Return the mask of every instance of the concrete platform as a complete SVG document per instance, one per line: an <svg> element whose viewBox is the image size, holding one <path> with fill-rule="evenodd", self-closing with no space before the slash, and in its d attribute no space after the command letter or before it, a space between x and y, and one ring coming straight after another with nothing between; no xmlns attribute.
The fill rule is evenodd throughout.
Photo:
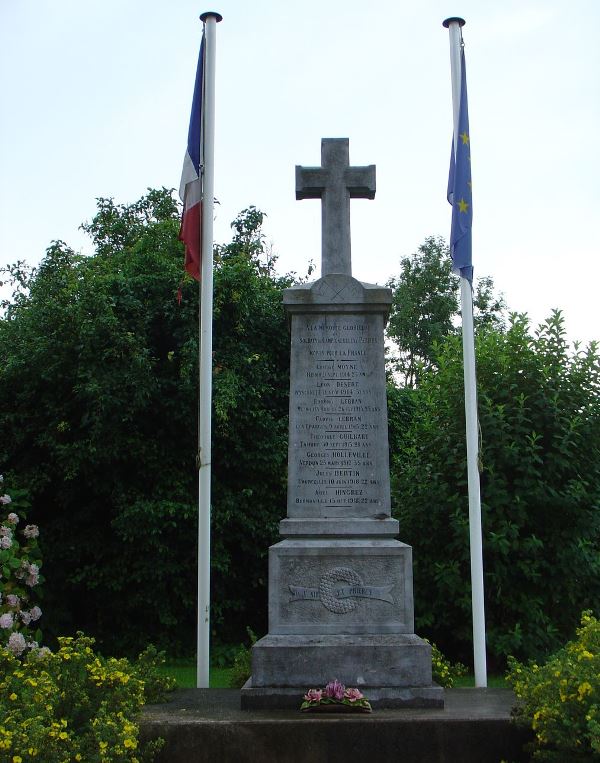
<svg viewBox="0 0 600 763"><path fill-rule="evenodd" d="M374 763L499 763L503 759L512 763L523 763L529 759L521 749L531 735L514 725L509 718L515 697L509 689L450 689L445 691L445 707L441 709L381 709L370 715L313 715L287 710L240 710L240 691L231 689L191 690L176 691L170 703L145 707L141 722L141 740L163 737L168 742L155 763L329 763L346 763L350 760Z"/></svg>

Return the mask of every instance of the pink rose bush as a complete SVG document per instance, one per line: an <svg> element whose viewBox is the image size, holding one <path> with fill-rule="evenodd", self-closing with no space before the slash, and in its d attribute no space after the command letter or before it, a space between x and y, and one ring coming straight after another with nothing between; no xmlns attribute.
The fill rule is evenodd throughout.
<svg viewBox="0 0 600 763"><path fill-rule="evenodd" d="M0 496L0 645L19 658L28 650L37 649L41 636L39 629L33 632L34 624L42 616L42 610L31 600L34 588L44 581L40 571L41 559L37 541L39 530L36 525L26 525L21 531L17 527L25 515L24 508L26 504L23 491L12 491L12 496L7 493ZM0 474L0 484L5 480ZM11 512L6 509L10 504Z"/></svg>
<svg viewBox="0 0 600 763"><path fill-rule="evenodd" d="M309 689L304 696L300 709L305 712L326 711L346 711L371 712L372 708L369 702L359 689L346 686L336 679L331 681L322 689Z"/></svg>

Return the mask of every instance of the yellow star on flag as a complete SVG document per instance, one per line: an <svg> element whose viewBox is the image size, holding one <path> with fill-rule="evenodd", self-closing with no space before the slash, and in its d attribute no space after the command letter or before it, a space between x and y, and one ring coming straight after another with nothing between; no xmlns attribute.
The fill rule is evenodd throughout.
<svg viewBox="0 0 600 763"><path fill-rule="evenodd" d="M463 145L468 145L470 139L468 134L467 134L465 130L461 135L460 133L460 137L462 140Z"/></svg>
<svg viewBox="0 0 600 763"><path fill-rule="evenodd" d="M469 204L463 199L465 198L461 198L458 203L459 212L463 213L467 213Z"/></svg>

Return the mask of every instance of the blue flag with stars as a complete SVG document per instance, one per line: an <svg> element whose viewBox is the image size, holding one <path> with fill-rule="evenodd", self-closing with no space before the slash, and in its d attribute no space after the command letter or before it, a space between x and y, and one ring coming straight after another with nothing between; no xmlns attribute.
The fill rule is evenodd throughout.
<svg viewBox="0 0 600 763"><path fill-rule="evenodd" d="M465 59L463 50L461 50L461 84L458 127L458 137L455 156L453 139L448 185L447 198L452 207L452 218L450 242L450 248L453 264L453 272L465 278L471 283L473 276L471 230L472 224L472 193L470 143L467 96Z"/></svg>

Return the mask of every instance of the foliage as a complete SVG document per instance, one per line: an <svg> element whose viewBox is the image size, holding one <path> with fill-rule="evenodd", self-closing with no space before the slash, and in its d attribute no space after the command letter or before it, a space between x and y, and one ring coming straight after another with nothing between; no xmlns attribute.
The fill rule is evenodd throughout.
<svg viewBox="0 0 600 763"><path fill-rule="evenodd" d="M487 636L492 665L500 663L508 653L536 657L556 649L569 633L583 608L597 607L600 601L600 358L596 344L570 352L565 338L562 315L557 312L532 336L526 316L513 315L506 333L490 328L480 331L476 343L482 471L481 476ZM402 539L413 546L417 632L423 632L444 646L445 652L464 660L470 656L471 622L469 531L464 426L463 374L459 337L451 335L438 347L434 365L424 371L418 388L411 391L413 406L412 420L392 457L393 510L400 521Z"/></svg>
<svg viewBox="0 0 600 763"><path fill-rule="evenodd" d="M164 669L166 661L164 651L158 651L153 645L149 645L138 655L137 660L131 664L131 668L138 679L142 682L144 690L144 700L146 704L160 703L166 701L168 692L172 691L176 685L175 679L165 674Z"/></svg>
<svg viewBox="0 0 600 763"><path fill-rule="evenodd" d="M97 216L83 226L95 242L96 255L84 258L62 242L54 242L34 274L19 266L12 269L15 293L0 322L0 461L30 490L32 520L45 527L41 545L45 564L45 630L47 638L80 628L95 636L104 651L135 652L150 638L174 654L193 652L196 614L198 315L198 287L189 277L181 285L181 305L175 299L183 273L178 210L169 191L152 191L133 205L117 205L110 199L99 199ZM212 586L212 630L225 640L238 642L250 612L256 628L264 626L267 576L266 553L285 502L285 477L289 344L281 293L290 280L272 275L272 255L265 265L260 212L251 207L236 218L232 243L215 249L214 297Z"/></svg>
<svg viewBox="0 0 600 763"><path fill-rule="evenodd" d="M535 740L533 744L533 760L562 763L581 761L589 762L600 761L600 622L589 612L584 612L581 619L581 626L577 631L577 636L542 665L531 662L526 666L511 658L508 679L512 684L516 695L521 701L515 710L518 721L532 726L535 733Z"/></svg>
<svg viewBox="0 0 600 763"><path fill-rule="evenodd" d="M434 682L445 688L451 688L454 684L455 679L467 674L467 667L460 663L452 664L442 653L435 643L431 643L432 674Z"/></svg>
<svg viewBox="0 0 600 763"><path fill-rule="evenodd" d="M139 728L135 718L150 693L156 696L172 687L167 679L160 679L155 671L159 656L154 651L141 655L137 667L124 659L104 658L93 651L94 641L78 632L77 638L65 637L59 639L59 648L55 653L45 648L31 650L23 662L6 649L0 649L0 742L0 763L13 763L37 758L45 763L62 763L66 760L88 763L112 763L150 761L162 744L162 740L150 743L142 750L138 742ZM151 689L147 689L143 679L149 680Z"/></svg>
<svg viewBox="0 0 600 763"><path fill-rule="evenodd" d="M459 278L451 273L451 261L447 244L441 237L428 237L412 256L401 259L399 276L390 280L388 284L393 290L393 300L388 327L388 336L395 341L400 354L394 361L395 371L401 375L404 386L414 387L418 382L422 369L431 367L434 361L435 345L440 342L449 334L456 332L456 320L459 313L458 288ZM504 324L503 314L506 308L503 297L494 294L493 280L489 277L478 278L474 300L474 317L477 325L502 328Z"/></svg>
<svg viewBox="0 0 600 763"><path fill-rule="evenodd" d="M252 672L252 648L257 640L256 634L248 627L247 632L250 642L249 646L241 645L235 655L231 671L230 686L234 688L241 688L251 676Z"/></svg>
<svg viewBox="0 0 600 763"><path fill-rule="evenodd" d="M235 233L231 244L216 247L214 318L213 427L213 470L212 565L220 584L213 598L213 614L227 629L221 628L221 637L230 642L239 641L249 621L252 629L266 631L267 554L269 545L276 541L278 524L285 509L289 378L289 334L282 301L282 290L293 282L290 277L278 278L272 275L273 259L270 254L268 267L262 262L263 246L261 230L262 214L250 206L232 223Z"/></svg>
<svg viewBox="0 0 600 763"><path fill-rule="evenodd" d="M25 519L29 504L26 491L14 488L0 496L0 644L17 656L21 655L26 649L38 646L42 636L40 629L34 625L40 618L42 611L35 601L39 599L40 594L39 585L45 580L39 571L42 564L38 543L39 531L37 525L27 525L17 530L19 523ZM4 477L0 474L0 487L4 487ZM34 586L36 590L37 597L32 597Z"/></svg>

